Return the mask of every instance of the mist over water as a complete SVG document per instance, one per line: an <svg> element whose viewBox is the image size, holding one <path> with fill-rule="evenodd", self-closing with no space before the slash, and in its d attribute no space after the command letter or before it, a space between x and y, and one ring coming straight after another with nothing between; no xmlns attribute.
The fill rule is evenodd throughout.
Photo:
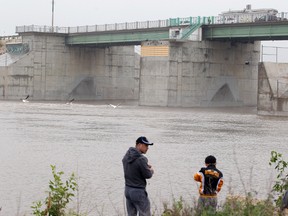
<svg viewBox="0 0 288 216"><path fill-rule="evenodd" d="M282 153L287 160L288 118L256 116L256 108L219 108L215 109L191 108L174 108L142 107L124 104L115 109L105 104L73 104L29 102L31 103L0 101L0 134L1 138L0 165L1 170L0 181L0 205L2 209L0 215L30 215L32 202L40 200L44 201L49 182L52 178L50 165L56 165L57 171L64 171L63 180L73 172L77 175L79 186L79 192L70 207L75 209L80 208L81 213L87 212L91 215L125 215L124 194L124 182L122 164L121 160L128 148L135 145L135 141L139 136L144 135L155 144L150 147L146 155L155 172L154 176L148 182L147 190L149 195L154 213L160 216L163 202L169 202L182 196L185 201L192 204L198 197L198 188L193 179L193 174L203 166L205 157L211 154L217 157L217 166L224 174L224 186L219 195L219 203L223 201L229 192L242 195L250 191L254 191L258 198L265 198L271 187L275 172L268 164L271 150L275 150Z"/></svg>

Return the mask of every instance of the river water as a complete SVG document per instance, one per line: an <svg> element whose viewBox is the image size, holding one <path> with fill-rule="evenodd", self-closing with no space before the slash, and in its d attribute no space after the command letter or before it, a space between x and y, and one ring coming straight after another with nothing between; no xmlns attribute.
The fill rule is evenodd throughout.
<svg viewBox="0 0 288 216"><path fill-rule="evenodd" d="M288 132L288 119L279 117L265 117L256 115L256 108L224 108L210 109L141 107L130 104L123 104L115 109L105 104L72 104L32 102L28 103L5 101L0 101L0 133L1 137L0 166L0 196L1 216L16 216L31 215L31 206L34 201L44 200L48 186L49 181L52 177L50 165L56 165L57 171L64 171L63 181L74 171L79 185L79 190L70 207L88 215L125 215L124 198L123 194L124 186L122 163L122 157L130 146L134 146L137 137L144 135L155 144L149 148L147 155L149 162L154 168L155 174L148 182L147 189L155 215L160 215L164 202L169 202L182 196L185 202L192 204L197 197L197 185L193 179L193 174L199 170L204 164L204 158L211 154L217 157L217 167L223 172L225 182L219 197L219 203L222 203L228 193L232 193L242 195L251 190L258 198L265 198L271 187L275 174L272 167L268 165L271 149L282 153L287 158Z"/></svg>

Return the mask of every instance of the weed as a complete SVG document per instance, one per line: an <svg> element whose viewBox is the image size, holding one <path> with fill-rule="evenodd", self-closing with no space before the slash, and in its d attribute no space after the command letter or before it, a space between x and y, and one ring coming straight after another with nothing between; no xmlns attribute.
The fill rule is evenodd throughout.
<svg viewBox="0 0 288 216"><path fill-rule="evenodd" d="M71 201L72 197L74 197L74 191L76 190L77 184L76 182L74 173L72 173L70 177L64 183L61 178L64 173L63 171L57 172L56 171L56 166L51 165L52 170L52 174L54 179L49 181L49 186L48 197L46 197L45 202L46 207L43 211L41 209L44 203L40 202L42 201L33 202L34 205L30 207L33 209L33 215L40 216L47 216L45 215L54 216L64 216L67 204ZM73 215L75 216L78 214L72 214L70 211L69 215Z"/></svg>
<svg viewBox="0 0 288 216"><path fill-rule="evenodd" d="M273 191L276 195L275 202L278 207L280 207L282 202L284 192L287 190L288 190L288 174L285 174L286 169L288 166L288 161L285 161L282 156L283 155L275 151L271 151L271 156L269 164L271 166L273 165L275 169L277 172L277 178L274 185L273 186Z"/></svg>

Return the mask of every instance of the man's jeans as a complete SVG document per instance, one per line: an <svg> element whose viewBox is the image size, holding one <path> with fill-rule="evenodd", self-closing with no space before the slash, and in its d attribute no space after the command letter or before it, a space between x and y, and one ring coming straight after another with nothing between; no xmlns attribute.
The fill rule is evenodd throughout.
<svg viewBox="0 0 288 216"><path fill-rule="evenodd" d="M150 207L150 202L148 198L148 195L145 189L139 188L135 188L127 186L125 186L125 190L126 204L128 216L136 216L138 212L139 214L139 216L151 216Z"/></svg>

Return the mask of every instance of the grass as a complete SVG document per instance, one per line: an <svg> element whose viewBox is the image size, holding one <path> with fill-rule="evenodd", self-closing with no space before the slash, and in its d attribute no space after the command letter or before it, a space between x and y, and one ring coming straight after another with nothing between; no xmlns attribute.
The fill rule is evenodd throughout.
<svg viewBox="0 0 288 216"><path fill-rule="evenodd" d="M250 194L246 197L236 196L227 196L227 197L223 205L218 208L216 212L210 210L205 209L201 211L198 210L195 202L191 205L187 204L180 196L179 200L174 200L171 206L164 202L164 210L161 216L214 216L212 215L219 216L266 216L281 215L280 209L276 207L273 203L273 201L270 196L265 200L260 200L254 199Z"/></svg>

